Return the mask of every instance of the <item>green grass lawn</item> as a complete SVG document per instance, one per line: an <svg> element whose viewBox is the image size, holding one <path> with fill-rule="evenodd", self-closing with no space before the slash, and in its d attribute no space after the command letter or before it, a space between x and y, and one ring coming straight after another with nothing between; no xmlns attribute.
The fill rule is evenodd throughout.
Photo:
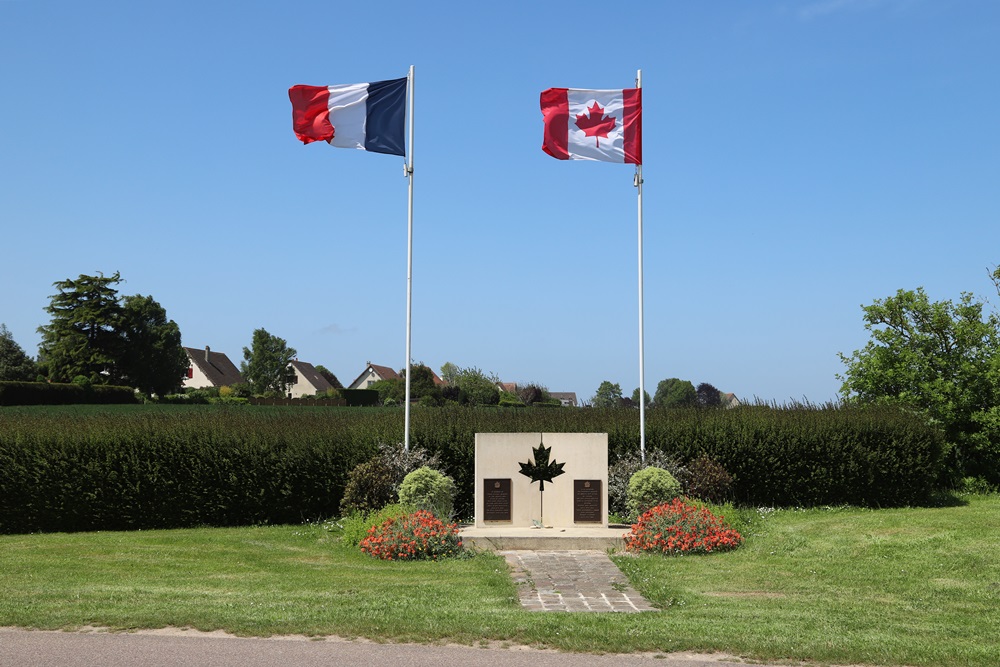
<svg viewBox="0 0 1000 667"><path fill-rule="evenodd" d="M1000 665L1000 496L969 496L963 506L883 510L840 509L772 512L741 524L748 533L745 546L731 553L673 558L618 556L615 562L661 611L641 614L536 613L522 611L503 559L486 552L469 559L424 563L379 562L342 545L334 534L317 525L136 532L0 536L0 626L70 629L90 625L122 629L174 626L257 635L287 634L334 635L392 641L448 641L472 644L488 640L597 652L723 651L758 660L805 660L839 664Z"/></svg>

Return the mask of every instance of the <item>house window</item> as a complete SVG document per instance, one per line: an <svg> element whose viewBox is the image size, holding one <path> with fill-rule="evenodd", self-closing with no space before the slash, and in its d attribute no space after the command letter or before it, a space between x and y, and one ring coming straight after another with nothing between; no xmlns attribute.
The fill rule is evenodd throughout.
<svg viewBox="0 0 1000 667"><path fill-rule="evenodd" d="M188 367L186 373L186 377L189 379L193 379L193 367Z"/></svg>

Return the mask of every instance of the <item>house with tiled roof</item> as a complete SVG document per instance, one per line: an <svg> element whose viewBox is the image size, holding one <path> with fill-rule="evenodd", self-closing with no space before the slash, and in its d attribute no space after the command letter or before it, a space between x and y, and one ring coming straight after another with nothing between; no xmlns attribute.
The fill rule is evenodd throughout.
<svg viewBox="0 0 1000 667"><path fill-rule="evenodd" d="M399 373L389 367L372 364L371 362L366 362L368 367L350 384L349 389L366 389L376 382L381 380L396 379L402 379Z"/></svg>
<svg viewBox="0 0 1000 667"><path fill-rule="evenodd" d="M733 408L738 407L742 405L742 401L733 393L721 393L721 403L722 407L727 408Z"/></svg>
<svg viewBox="0 0 1000 667"><path fill-rule="evenodd" d="M557 399L563 407L577 407L578 405L577 396L575 392L549 392L549 394L553 399Z"/></svg>
<svg viewBox="0 0 1000 667"><path fill-rule="evenodd" d="M313 396L320 392L324 393L328 390L334 388L332 384L309 363L296 360L292 360L289 365L295 371L295 378L288 388L289 398L299 398L305 396Z"/></svg>
<svg viewBox="0 0 1000 667"><path fill-rule="evenodd" d="M189 365L182 385L184 389L191 388L203 388L227 386L245 382L239 370L227 356L223 353L211 351L209 345L202 349L183 347L188 357Z"/></svg>

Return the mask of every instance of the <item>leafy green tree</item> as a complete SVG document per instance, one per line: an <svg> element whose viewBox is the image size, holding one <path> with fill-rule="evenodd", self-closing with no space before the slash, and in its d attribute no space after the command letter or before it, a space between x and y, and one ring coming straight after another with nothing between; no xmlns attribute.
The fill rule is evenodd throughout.
<svg viewBox="0 0 1000 667"><path fill-rule="evenodd" d="M640 388L636 387L633 392L631 396L631 401L634 406L637 407L639 406L639 400ZM652 402L651 398L648 392L644 391L644 399L645 407L649 408Z"/></svg>
<svg viewBox="0 0 1000 667"><path fill-rule="evenodd" d="M708 383L700 383L696 389L697 404L701 407L713 408L721 406L721 392L714 386Z"/></svg>
<svg viewBox="0 0 1000 667"><path fill-rule="evenodd" d="M367 388L379 392L379 405L402 405L405 400L405 380L401 378L389 378L376 381Z"/></svg>
<svg viewBox="0 0 1000 667"><path fill-rule="evenodd" d="M452 362L447 362L440 367L440 377L446 385L455 385L458 377L461 373L462 369Z"/></svg>
<svg viewBox="0 0 1000 667"><path fill-rule="evenodd" d="M872 335L864 348L855 351L849 356L839 355L847 369L837 378L843 381L841 393L845 401L900 404L920 411L942 426L952 448L950 463L954 474L983 476L1000 482L1000 433L994 428L996 408L1000 403L1000 317L995 313L984 316L983 304L964 292L957 304L950 301L931 302L922 288L915 290L898 290L895 296L875 300L872 305L863 307L865 327Z"/></svg>
<svg viewBox="0 0 1000 667"><path fill-rule="evenodd" d="M474 367L462 368L455 379L455 383L468 404L476 406L485 405L497 405L500 397L500 391L497 385L498 379L494 376L488 375L478 368Z"/></svg>
<svg viewBox="0 0 1000 667"><path fill-rule="evenodd" d="M692 406L697 404L697 392L693 384L689 381L676 378L668 378L659 383L653 399L656 408L667 408Z"/></svg>
<svg viewBox="0 0 1000 667"><path fill-rule="evenodd" d="M181 385L189 362L181 343L181 332L174 320L168 320L165 309L150 296L133 295L123 299L120 327L123 339L122 354L120 362L123 375L128 384L147 394L165 395L177 391Z"/></svg>
<svg viewBox="0 0 1000 667"><path fill-rule="evenodd" d="M429 367L423 364L411 364L410 368L411 374L410 391L411 395L411 399L421 400L424 405L436 405L441 403L443 399L440 390L434 381L434 373ZM405 368L402 372L404 379L404 401L405 399Z"/></svg>
<svg viewBox="0 0 1000 667"><path fill-rule="evenodd" d="M536 383L530 383L517 388L517 398L526 406L544 403L551 402L551 396L546 387Z"/></svg>
<svg viewBox="0 0 1000 667"><path fill-rule="evenodd" d="M608 381L602 381L591 401L592 406L596 408L605 408L620 407L622 398L622 391L619 384Z"/></svg>
<svg viewBox="0 0 1000 667"><path fill-rule="evenodd" d="M50 324L40 327L37 331L41 334L40 357L44 359L50 381L68 382L81 375L95 383L118 384L122 379L121 359L123 350L123 341L120 334L122 311L115 285L122 281L116 271L112 276L93 276L81 275L75 280L69 279L53 283L59 292L50 297L51 303L44 310L52 316Z"/></svg>
<svg viewBox="0 0 1000 667"><path fill-rule="evenodd" d="M176 390L181 384L188 362L182 347L180 330L175 322L167 319L166 311L150 296L134 296L120 297L115 286L121 282L121 275L117 272L110 276L81 276L53 283L58 290L45 310L52 316L51 323L38 329L42 336L40 359L49 381L62 382L76 381L81 377L92 383L129 385L147 393L164 394Z"/></svg>
<svg viewBox="0 0 1000 667"><path fill-rule="evenodd" d="M284 395L289 385L294 382L295 374L290 364L297 354L296 349L288 347L286 340L268 333L264 328L254 330L251 348L243 347L244 360L241 364L241 372L252 388L255 394L261 394L272 392Z"/></svg>
<svg viewBox="0 0 1000 667"><path fill-rule="evenodd" d="M316 365L315 367L316 371L332 385L334 389L344 389L343 385L335 375L323 365Z"/></svg>
<svg viewBox="0 0 1000 667"><path fill-rule="evenodd" d="M37 372L37 365L14 340L11 333L4 324L0 323L0 381L31 381L35 379Z"/></svg>

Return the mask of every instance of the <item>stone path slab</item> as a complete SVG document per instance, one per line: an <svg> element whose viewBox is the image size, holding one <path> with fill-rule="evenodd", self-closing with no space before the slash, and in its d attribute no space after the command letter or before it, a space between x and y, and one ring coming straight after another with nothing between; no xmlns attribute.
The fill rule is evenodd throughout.
<svg viewBox="0 0 1000 667"><path fill-rule="evenodd" d="M499 552L509 564L513 578L518 587L521 606L531 611L631 612L656 611L651 604L630 586L627 579L605 552L589 550L507 550Z"/></svg>

